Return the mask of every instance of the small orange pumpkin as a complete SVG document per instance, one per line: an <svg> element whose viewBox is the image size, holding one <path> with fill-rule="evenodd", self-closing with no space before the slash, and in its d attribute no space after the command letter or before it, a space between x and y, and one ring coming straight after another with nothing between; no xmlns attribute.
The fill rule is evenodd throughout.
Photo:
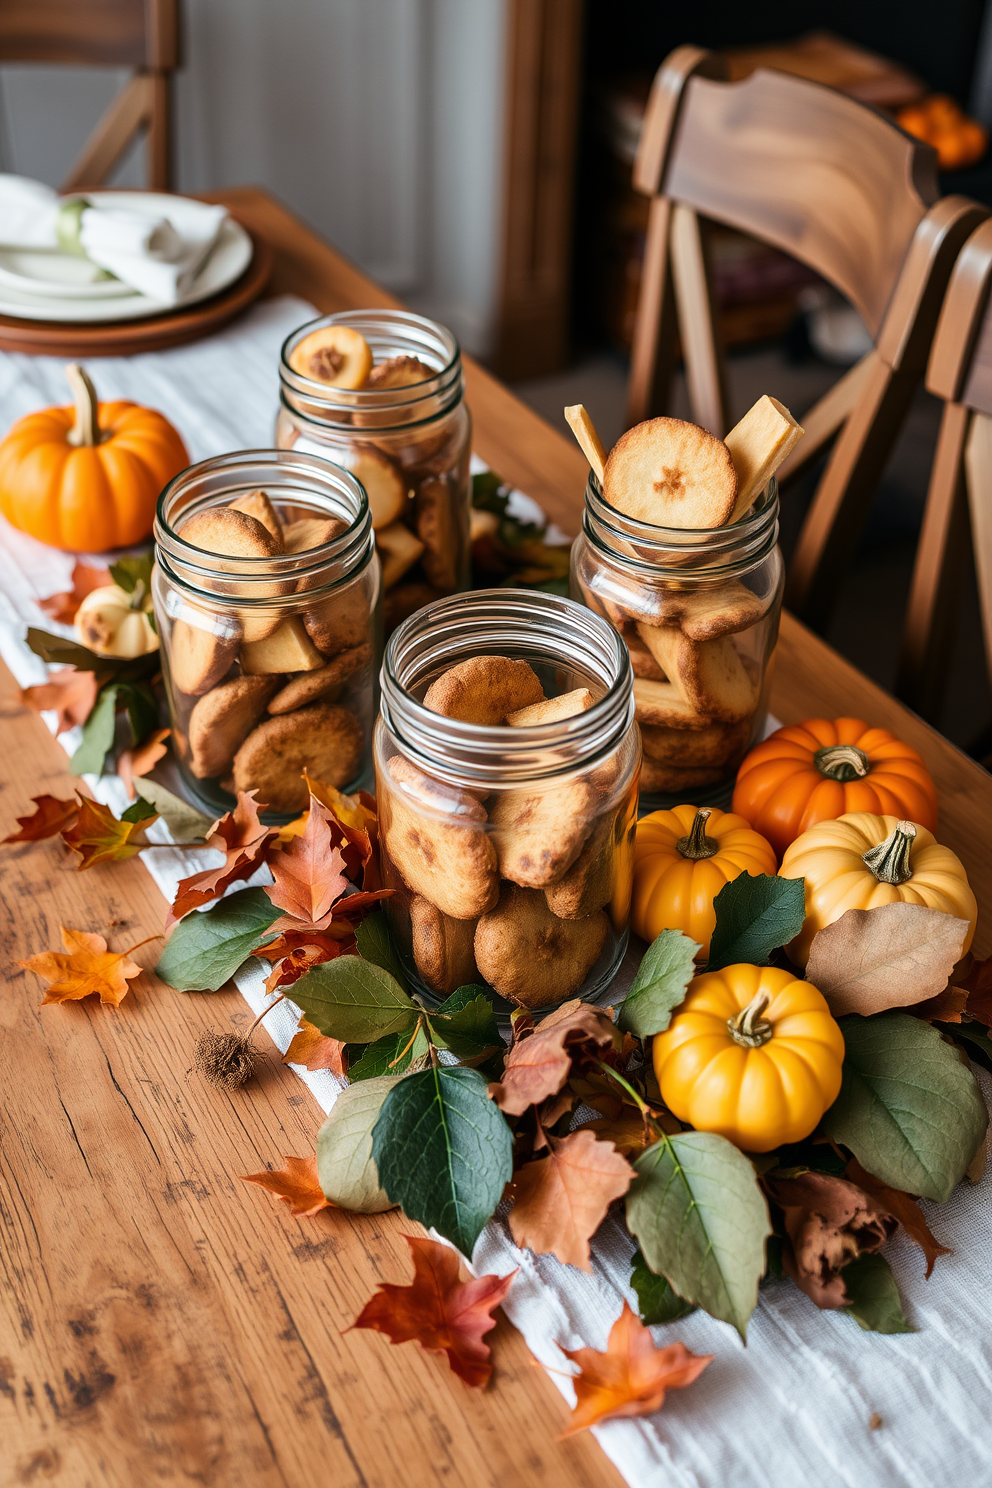
<svg viewBox="0 0 992 1488"><path fill-rule="evenodd" d="M932 831L937 827L937 799L933 782L920 755L888 730L870 727L860 719L842 718L831 721L813 718L800 725L781 727L747 754L739 769L731 807L769 841L780 858L791 842L815 823L858 811L909 819Z"/></svg>
<svg viewBox="0 0 992 1488"><path fill-rule="evenodd" d="M80 366L73 364L66 369L75 400L74 405L53 407L18 419L0 446L0 510L13 526L49 545L76 552L101 552L142 542L151 535L158 496L165 485L190 463L182 438L162 414L126 400L98 404L92 382Z"/></svg>

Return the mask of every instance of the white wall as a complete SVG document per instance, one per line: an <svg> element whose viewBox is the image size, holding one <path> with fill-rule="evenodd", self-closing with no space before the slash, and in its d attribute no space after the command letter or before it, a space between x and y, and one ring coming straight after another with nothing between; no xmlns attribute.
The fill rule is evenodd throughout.
<svg viewBox="0 0 992 1488"><path fill-rule="evenodd" d="M501 168L505 0L184 0L184 66L177 83L177 188L188 192L245 183L265 185L363 268L414 305L450 325L468 349L483 354L489 349L494 303ZM57 183L124 73L7 66L0 69L0 166ZM119 176L124 184L141 184L140 161L131 160Z"/></svg>

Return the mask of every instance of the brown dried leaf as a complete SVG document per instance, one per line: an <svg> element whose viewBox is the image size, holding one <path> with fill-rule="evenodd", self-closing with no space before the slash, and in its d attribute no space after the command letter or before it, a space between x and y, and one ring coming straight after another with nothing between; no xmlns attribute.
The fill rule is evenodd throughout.
<svg viewBox="0 0 992 1488"><path fill-rule="evenodd" d="M296 1063L311 1071L327 1069L340 1076L346 1076L347 1065L344 1053L345 1046L343 1042L325 1036L303 1016L296 1033L282 1060L283 1064Z"/></svg>
<svg viewBox="0 0 992 1488"><path fill-rule="evenodd" d="M311 795L309 812L303 833L295 837L280 851L272 854L270 864L275 882L265 890L273 905L295 918L314 925L324 919L350 883L344 872L345 860L340 848L333 844L330 813Z"/></svg>
<svg viewBox="0 0 992 1488"><path fill-rule="evenodd" d="M72 930L60 926L64 952L45 951L18 963L50 983L41 1006L82 999L97 993L102 1003L117 1007L128 991L128 982L140 974L143 968L130 958L131 952L112 953L108 950L106 940L98 934Z"/></svg>
<svg viewBox="0 0 992 1488"><path fill-rule="evenodd" d="M175 900L167 918L167 927L190 911L219 897L232 882L249 878L265 859L268 846L277 834L263 826L259 819L259 806L254 799L256 791L238 792L235 810L226 814L214 824L206 844L225 853L225 862L219 868L204 870L180 882Z"/></svg>
<svg viewBox="0 0 992 1488"><path fill-rule="evenodd" d="M782 1210L789 1244L783 1248L783 1267L801 1289L821 1309L838 1309L850 1303L841 1270L857 1256L878 1251L896 1229L896 1220L887 1209L853 1183L831 1174L810 1171L795 1177L777 1177L767 1173L761 1181L769 1196Z"/></svg>
<svg viewBox="0 0 992 1488"><path fill-rule="evenodd" d="M858 1014L866 1016L894 1007L907 1007L937 996L944 988L961 951L969 927L966 921L920 905L898 902L866 910L851 909L814 937L805 977L823 993L834 1015Z"/></svg>
<svg viewBox="0 0 992 1488"><path fill-rule="evenodd" d="M591 1270L589 1241L605 1217L611 1203L626 1193L634 1176L633 1168L609 1141L599 1141L590 1130L580 1130L561 1139L547 1138L549 1155L525 1164L515 1175L510 1190L514 1203L508 1220L516 1244L539 1253L550 1253L565 1263L586 1271Z"/></svg>
<svg viewBox="0 0 992 1488"><path fill-rule="evenodd" d="M909 1237L923 1250L926 1261L925 1275L928 1279L939 1255L952 1253L952 1249L942 1245L931 1232L915 1198L905 1192L891 1188L866 1171L857 1160L852 1158L846 1168L846 1177L865 1192L877 1199L884 1209L897 1219Z"/></svg>
<svg viewBox="0 0 992 1488"><path fill-rule="evenodd" d="M291 1214L295 1217L312 1217L326 1208L332 1207L321 1190L317 1176L316 1153L308 1158L284 1156L285 1169L269 1170L249 1175L240 1175L243 1181L251 1182L267 1190L289 1205Z"/></svg>
<svg viewBox="0 0 992 1488"><path fill-rule="evenodd" d="M53 710L58 714L57 735L87 721L95 703L98 691L96 675L90 671L81 671L72 666L66 666L50 671L47 682L19 690L20 702L37 712Z"/></svg>
<svg viewBox="0 0 992 1488"><path fill-rule="evenodd" d="M974 960L967 972L957 984L967 992L966 1012L972 1018L983 1023L986 1027L992 1027L992 957L984 960Z"/></svg>
<svg viewBox="0 0 992 1488"><path fill-rule="evenodd" d="M562 1005L531 1029L523 1019L514 1026L519 1033L506 1057L502 1081L490 1087L490 1093L506 1115L521 1115L529 1106L538 1104L559 1091L567 1080L574 1062L600 1050L615 1047L619 1041L619 1034L612 1020L611 1011L573 1000Z"/></svg>
<svg viewBox="0 0 992 1488"><path fill-rule="evenodd" d="M32 798L37 809L30 815L16 819L20 830L3 839L3 843L32 842L47 839L60 833L75 821L79 810L77 799L63 800L47 795Z"/></svg>
<svg viewBox="0 0 992 1488"><path fill-rule="evenodd" d="M912 1006L911 1010L913 1015L926 1021L936 1021L952 1023L960 1023L968 998L968 991L963 987L949 984L940 994Z"/></svg>
<svg viewBox="0 0 992 1488"><path fill-rule="evenodd" d="M78 799L78 816L76 822L62 832L63 839L69 847L80 854L79 872L104 862L123 860L137 854L146 843L142 840L144 831L157 817L152 815L137 822L120 821L106 805L81 795Z"/></svg>

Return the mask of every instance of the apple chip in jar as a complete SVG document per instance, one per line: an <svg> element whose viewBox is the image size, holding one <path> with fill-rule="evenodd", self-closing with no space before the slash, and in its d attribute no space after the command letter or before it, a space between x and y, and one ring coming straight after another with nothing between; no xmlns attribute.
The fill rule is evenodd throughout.
<svg viewBox="0 0 992 1488"><path fill-rule="evenodd" d="M675 418L659 417L637 425L622 436L609 455L605 469L604 496L613 507L635 520L659 527L701 529L722 526L734 510L738 479L727 444L698 426Z"/></svg>
<svg viewBox="0 0 992 1488"><path fill-rule="evenodd" d="M344 325L330 325L317 328L302 339L293 349L289 357L290 367L300 375L325 384L345 389L358 389L364 385L372 366L372 354L368 344L358 331Z"/></svg>

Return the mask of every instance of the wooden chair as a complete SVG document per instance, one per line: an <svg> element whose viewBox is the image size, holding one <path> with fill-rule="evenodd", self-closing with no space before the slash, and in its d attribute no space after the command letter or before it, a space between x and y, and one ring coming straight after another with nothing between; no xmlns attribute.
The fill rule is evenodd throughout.
<svg viewBox="0 0 992 1488"><path fill-rule="evenodd" d="M946 659L968 559L969 529L977 577L987 664L992 675L992 303L992 221L985 221L970 237L957 260L940 314L926 375L926 388L945 401L912 580L897 681L898 694L927 719L934 720L942 698Z"/></svg>
<svg viewBox="0 0 992 1488"><path fill-rule="evenodd" d="M102 185L140 128L146 131L148 185L153 190L170 190L171 162L169 79L178 62L177 0L0 0L0 61L133 67L136 72L95 128L61 188L63 192L92 189Z"/></svg>
<svg viewBox="0 0 992 1488"><path fill-rule="evenodd" d="M717 220L771 244L813 268L857 307L874 339L872 350L802 419L807 434L778 474L786 482L836 439L790 564L786 602L809 623L821 628L913 394L923 374L944 291L960 247L988 211L963 197L938 198L935 154L873 110L837 92L802 79L762 69L736 84L725 82L722 59L693 46L674 51L656 74L634 168L634 186L651 199L642 286L635 329L628 413L630 425L665 409L676 326L679 330L693 415L706 428L722 436L728 428L723 363L706 253L705 219Z"/></svg>

